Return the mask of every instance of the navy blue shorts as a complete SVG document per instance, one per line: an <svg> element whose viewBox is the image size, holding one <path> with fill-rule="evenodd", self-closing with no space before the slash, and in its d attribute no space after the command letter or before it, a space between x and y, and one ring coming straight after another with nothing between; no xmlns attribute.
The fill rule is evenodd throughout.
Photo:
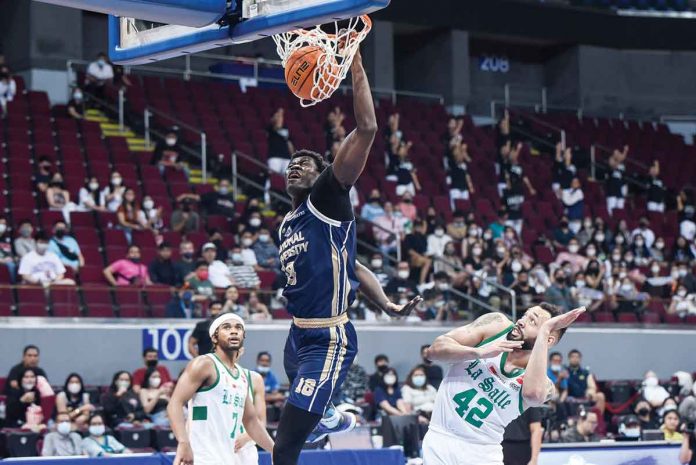
<svg viewBox="0 0 696 465"><path fill-rule="evenodd" d="M316 329L305 329L292 325L285 345L284 364L286 372L291 384L288 402L301 409L323 415L326 407L329 403L335 390L340 388L357 353L357 336L352 323L348 322L337 327Z"/></svg>

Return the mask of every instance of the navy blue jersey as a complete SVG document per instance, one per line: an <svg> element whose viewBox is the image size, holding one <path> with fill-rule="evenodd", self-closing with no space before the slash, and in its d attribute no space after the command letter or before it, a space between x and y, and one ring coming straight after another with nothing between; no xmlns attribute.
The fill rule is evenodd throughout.
<svg viewBox="0 0 696 465"><path fill-rule="evenodd" d="M356 231L347 189L338 183L330 166L319 176L309 196L293 211L287 214L279 230L280 242L279 250L281 266L287 277L287 283L283 293L288 301L287 310L294 316L301 318L327 318L343 314L353 302L358 285L355 269L356 251Z"/></svg>

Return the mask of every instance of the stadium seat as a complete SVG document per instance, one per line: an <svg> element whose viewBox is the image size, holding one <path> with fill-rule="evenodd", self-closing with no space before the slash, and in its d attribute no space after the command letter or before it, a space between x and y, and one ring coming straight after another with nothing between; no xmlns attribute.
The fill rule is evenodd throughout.
<svg viewBox="0 0 696 465"><path fill-rule="evenodd" d="M137 427L124 427L115 429L114 433L117 439L125 446L130 449L143 449L150 448L152 443L152 433L150 429L148 429Z"/></svg>
<svg viewBox="0 0 696 465"><path fill-rule="evenodd" d="M9 457L33 457L38 455L37 445L39 438L39 434L34 432L22 430L6 430L4 434L5 436L5 446Z"/></svg>
<svg viewBox="0 0 696 465"><path fill-rule="evenodd" d="M598 311L593 314L593 321L595 322L604 323L611 322L611 323L615 322L614 315L610 312L604 312Z"/></svg>

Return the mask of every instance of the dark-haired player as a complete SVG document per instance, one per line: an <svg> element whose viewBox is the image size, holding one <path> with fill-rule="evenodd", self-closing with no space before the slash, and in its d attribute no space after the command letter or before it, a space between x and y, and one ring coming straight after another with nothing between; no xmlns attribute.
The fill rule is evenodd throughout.
<svg viewBox="0 0 696 465"><path fill-rule="evenodd" d="M546 303L529 308L515 324L502 314L490 313L482 316L470 324L453 330L437 338L426 352L427 359L451 364L438 390L429 430L423 441L423 465L503 465L502 441L505 427L524 412L525 408L542 405L555 393L555 386L547 376L548 350L559 341L568 327L585 311L584 307L563 314L559 307Z"/></svg>
<svg viewBox="0 0 696 465"><path fill-rule="evenodd" d="M312 151L301 150L293 154L286 173L286 189L292 200L293 210L286 215L279 230L280 242L279 250L281 265L288 281L282 295L288 300L287 309L294 317L285 348L285 369L291 384L289 397L280 419L273 456L274 465L295 465L305 440L316 441L328 434L350 430L356 424L354 415L337 411L330 403L333 392L340 387L357 352L357 336L346 312L353 301L359 284L363 293L385 311L406 314L419 302L419 297L403 307L388 301L377 279L368 269L356 262L356 225L348 192L364 169L377 129L376 119L370 87L358 52L351 65L356 129L344 139L332 164L328 166L322 156Z"/></svg>

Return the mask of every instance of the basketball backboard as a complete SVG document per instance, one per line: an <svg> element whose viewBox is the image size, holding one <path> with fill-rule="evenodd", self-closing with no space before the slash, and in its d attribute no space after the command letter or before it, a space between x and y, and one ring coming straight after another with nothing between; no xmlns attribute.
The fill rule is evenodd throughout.
<svg viewBox="0 0 696 465"><path fill-rule="evenodd" d="M132 17L109 15L109 47L111 60L119 64L142 64L198 52L219 47L252 41L299 28L350 18L382 9L389 4L389 0L245 0L230 14L230 9L221 11L219 17L209 24L201 27L190 27L183 17L180 21L174 18L167 23L153 22L152 7L153 2L149 2L147 15L150 21L144 21L135 13ZM190 9L197 9L197 0L189 0ZM158 0L158 2L170 3L174 0ZM206 7L212 8L209 2Z"/></svg>

